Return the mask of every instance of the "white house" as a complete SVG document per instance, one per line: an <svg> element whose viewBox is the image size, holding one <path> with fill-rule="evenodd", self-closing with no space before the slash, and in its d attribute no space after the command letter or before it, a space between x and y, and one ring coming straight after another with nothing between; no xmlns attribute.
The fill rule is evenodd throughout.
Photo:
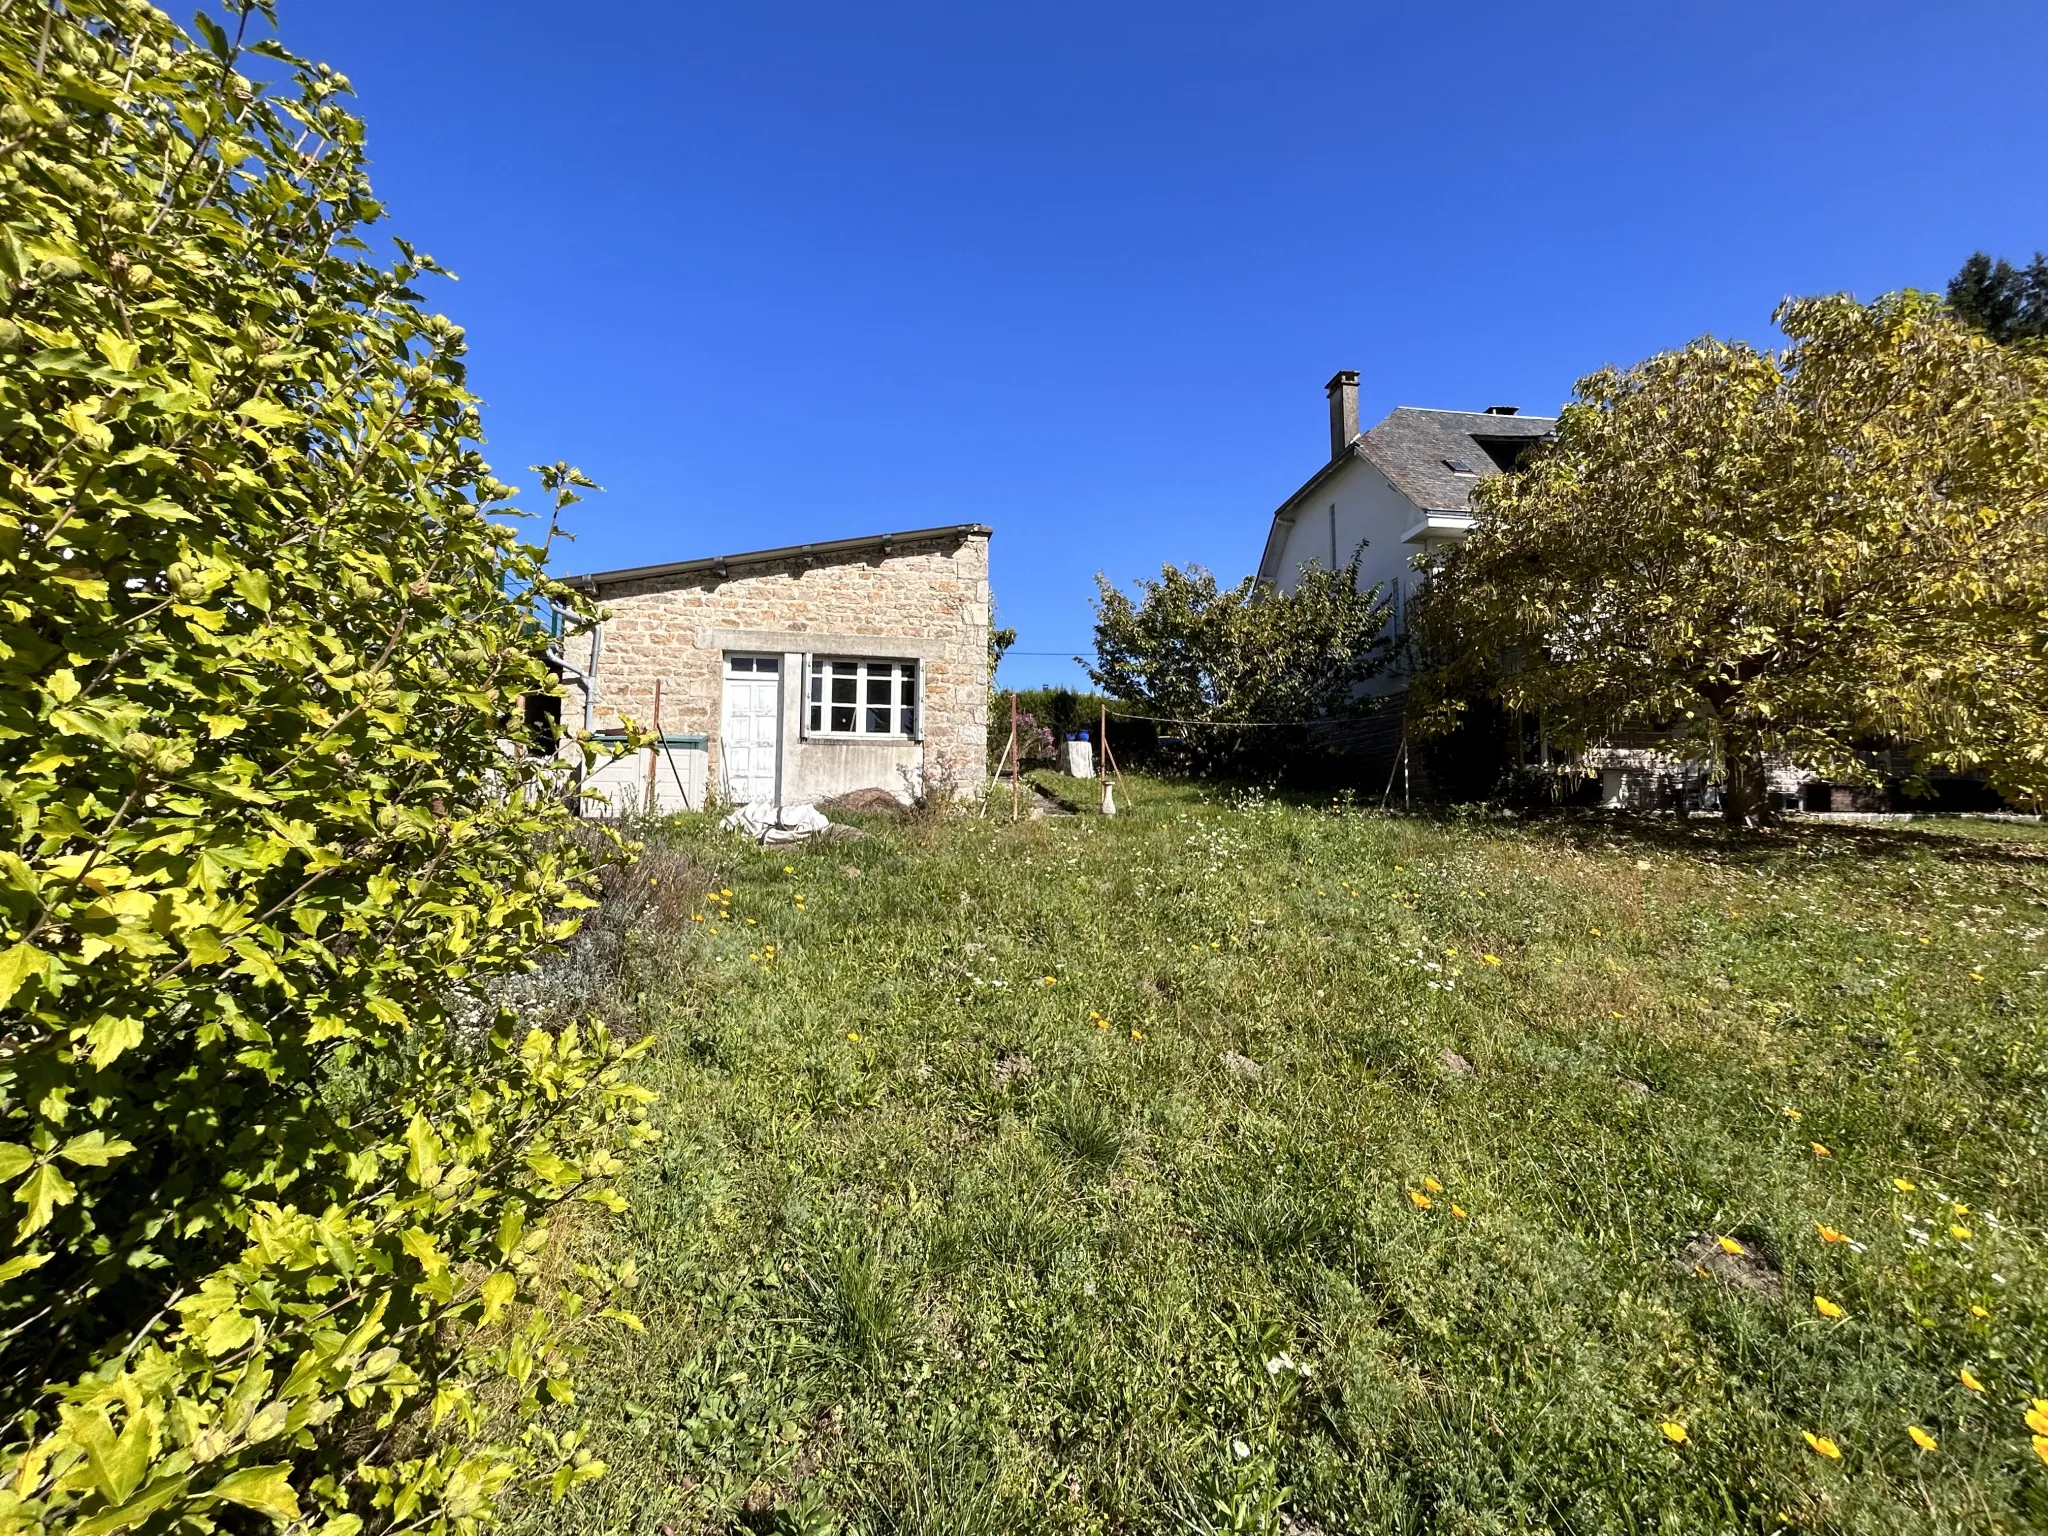
<svg viewBox="0 0 2048 1536"><path fill-rule="evenodd" d="M1331 458L1274 512L1258 578L1279 591L1291 591L1309 561L1333 570L1359 556L1358 586L1383 585L1393 612L1393 632L1405 629L1405 604L1420 577L1414 559L1462 541L1476 524L1470 494L1482 480L1514 469L1523 454L1552 434L1557 418L1524 416L1513 406L1493 406L1478 412L1399 407L1363 434L1358 431L1357 372L1346 370L1328 382ZM1535 719L1501 722L1506 741L1441 743L1411 765L1405 752L1400 701L1389 697L1389 708L1342 735L1346 747L1365 762L1368 779L1392 765L1462 794L1485 793L1490 776L1509 763L1549 763L1549 749ZM1575 765L1599 780L1599 802L1612 806L1655 805L1675 794L1697 796L1705 782L1705 766L1672 754L1660 732L1633 728L1577 756ZM1771 789L1786 804L1809 798L1815 776L1787 760L1771 763ZM1377 695L1395 695L1407 688L1407 678L1392 668L1370 685Z"/></svg>
<svg viewBox="0 0 2048 1536"><path fill-rule="evenodd" d="M1509 405L1474 412L1400 407L1363 434L1358 429L1358 372L1345 370L1327 383L1332 457L1274 512L1258 574L1261 582L1283 592L1294 589L1302 566L1312 561L1326 569L1342 568L1358 555L1360 588L1382 583L1393 610L1396 633L1403 626L1405 601L1417 579L1413 558L1463 539L1474 523L1470 491L1482 480L1513 468L1521 455L1552 432L1556 418L1525 416ZM1376 682L1376 692L1402 688L1401 678L1389 674Z"/></svg>

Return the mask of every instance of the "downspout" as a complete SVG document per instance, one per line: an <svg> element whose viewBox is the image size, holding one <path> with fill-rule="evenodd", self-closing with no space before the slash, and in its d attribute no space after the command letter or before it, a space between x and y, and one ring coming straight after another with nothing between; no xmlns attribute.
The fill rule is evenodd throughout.
<svg viewBox="0 0 2048 1536"><path fill-rule="evenodd" d="M601 625L593 628L589 672L568 663L558 650L546 652L547 658L580 688L585 696L583 730L586 741L594 729L594 718L597 687L597 672L603 631ZM583 814L582 790L586 769L579 765L575 772L575 792L572 802L578 816Z"/></svg>
<svg viewBox="0 0 2048 1536"><path fill-rule="evenodd" d="M596 677L601 649L602 625L592 630L590 668L588 672L569 664L559 652L549 651L546 657L579 687L585 697L583 730L587 735L594 730L594 719L597 688Z"/></svg>

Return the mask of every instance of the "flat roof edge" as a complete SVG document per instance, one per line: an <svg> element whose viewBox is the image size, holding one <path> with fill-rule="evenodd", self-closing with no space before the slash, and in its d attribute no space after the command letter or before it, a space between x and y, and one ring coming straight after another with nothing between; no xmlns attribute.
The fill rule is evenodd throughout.
<svg viewBox="0 0 2048 1536"><path fill-rule="evenodd" d="M837 558L874 550L888 551L895 543L913 543L947 538L992 537L994 528L977 522L848 538L568 576L561 578L566 585L594 591L601 587L635 581L705 573L723 574L729 566L773 563L797 558Z"/></svg>

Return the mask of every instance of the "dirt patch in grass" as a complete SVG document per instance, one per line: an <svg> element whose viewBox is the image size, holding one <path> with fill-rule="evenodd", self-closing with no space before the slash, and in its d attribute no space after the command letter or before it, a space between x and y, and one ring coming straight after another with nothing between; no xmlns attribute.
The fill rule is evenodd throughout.
<svg viewBox="0 0 2048 1536"><path fill-rule="evenodd" d="M828 816L835 813L852 813L901 819L907 815L909 809L898 797L883 789L871 787L856 790L817 802L817 809Z"/></svg>
<svg viewBox="0 0 2048 1536"><path fill-rule="evenodd" d="M1679 1266L1697 1275L1713 1278L1744 1292L1775 1300L1782 1294L1783 1280L1779 1270L1752 1246L1737 1242L1737 1251L1729 1251L1728 1243L1737 1241L1709 1232L1695 1234L1681 1251L1676 1260Z"/></svg>

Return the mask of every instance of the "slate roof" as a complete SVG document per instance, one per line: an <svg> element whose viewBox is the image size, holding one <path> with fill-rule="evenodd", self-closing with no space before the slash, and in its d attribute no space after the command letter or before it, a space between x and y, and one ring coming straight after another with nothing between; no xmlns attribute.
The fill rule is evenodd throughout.
<svg viewBox="0 0 2048 1536"><path fill-rule="evenodd" d="M1401 407L1352 442L1347 450L1321 467L1275 511L1259 569L1261 581L1278 580L1278 565L1297 511L1330 478L1356 459L1370 462L1422 513L1470 514L1470 490L1479 480L1503 472L1481 445L1481 439L1536 440L1551 433L1557 418ZM1471 475L1456 474L1446 461L1458 461L1474 471Z"/></svg>
<svg viewBox="0 0 2048 1536"><path fill-rule="evenodd" d="M1481 479L1503 472L1482 446L1480 439L1530 441L1546 437L1556 426L1555 418L1399 407L1357 440L1356 447L1411 501L1422 511L1470 512L1470 489ZM1476 474L1458 474L1449 467L1450 460L1469 466Z"/></svg>

